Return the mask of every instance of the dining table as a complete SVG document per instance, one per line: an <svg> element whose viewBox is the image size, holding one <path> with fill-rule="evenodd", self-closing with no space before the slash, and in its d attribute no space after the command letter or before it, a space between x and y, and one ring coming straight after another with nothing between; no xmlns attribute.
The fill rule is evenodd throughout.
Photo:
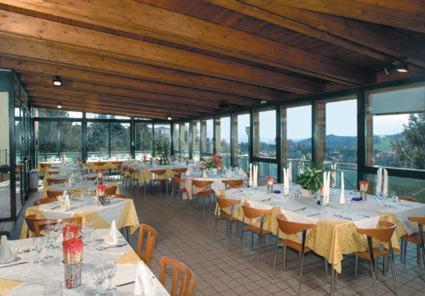
<svg viewBox="0 0 425 296"><path fill-rule="evenodd" d="M152 284L149 288L149 295L165 296L170 294L152 272L138 256L122 235L118 233L118 243L114 245L107 245L102 239L109 234L109 230L101 229L93 231L91 239L84 242L81 278L81 286L71 289L65 288L63 256L60 241L55 248L43 241L43 237L15 240L8 241L11 249L16 255L16 259L12 262L0 264L0 295L85 295L96 288L94 276L96 267L103 263L109 263L117 266L112 278L112 285L116 290L118 295L134 295L136 276L151 279ZM36 247L41 245L43 248Z"/></svg>
<svg viewBox="0 0 425 296"><path fill-rule="evenodd" d="M82 195L86 194L87 195L96 193L97 183L93 180L86 180L79 178L71 182L67 181L63 183L59 183L48 185L47 182L43 185L42 199L43 198L47 197L47 190L54 191L66 191L72 195ZM117 193L119 193L119 183L115 181L103 181L102 185L106 186L108 188L113 186L117 186Z"/></svg>
<svg viewBox="0 0 425 296"><path fill-rule="evenodd" d="M57 219L73 217L82 217L83 221L83 224L88 224L97 229L108 228L115 219L118 230L126 227L131 235L139 227L139 221L133 200L129 198L110 198L110 203L107 205L102 205L99 203L94 195L87 195L82 198L76 199L71 199L71 205L69 209L64 209L61 205L60 201L43 204L38 206L28 207L25 212L25 216L34 215L39 218L46 219ZM22 226L20 238L25 238L31 234L24 219Z"/></svg>
<svg viewBox="0 0 425 296"><path fill-rule="evenodd" d="M425 215L425 204L417 202L399 201L374 195L368 194L366 200L360 200L360 192L349 190L344 191L344 199L341 205L340 200L340 189L331 189L330 200L328 204L318 204L317 200L296 184L291 184L289 194L283 194L283 184L275 184L273 190L268 191L266 186L254 188L240 188L230 189L224 192L226 198L241 200L241 204L247 204L254 208L271 209L272 214L265 218L263 226L276 236L278 227L276 216L282 214L290 221L315 224L314 228L307 233L306 246L327 260L338 274L342 271L343 255L367 250L367 241L365 237L357 232L357 228L375 228L379 221L388 221L393 223L397 226L391 242L395 250L399 251L399 239L404 235L418 232L418 226L407 219L411 216ZM240 221L244 220L242 207L235 208L232 215ZM292 234L291 239L300 242L300 237ZM246 222L258 226L258 219ZM281 238L288 238L284 233L280 232ZM227 213L231 214L228 208Z"/></svg>

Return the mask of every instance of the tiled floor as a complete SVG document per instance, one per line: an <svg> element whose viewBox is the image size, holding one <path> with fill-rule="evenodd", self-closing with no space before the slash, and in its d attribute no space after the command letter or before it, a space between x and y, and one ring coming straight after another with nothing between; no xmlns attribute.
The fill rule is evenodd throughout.
<svg viewBox="0 0 425 296"><path fill-rule="evenodd" d="M274 255L273 240L268 240L265 252L262 255L260 264L257 263L255 254L250 254L248 246L244 249L242 257L239 256L239 241L236 234L230 248L225 234L225 227L223 222L220 226L216 241L213 234L214 217L199 209L195 209L192 216L187 205L178 203L170 197L163 194L147 195L140 194L134 191L129 191L128 195L133 196L141 223L146 223L156 228L158 232L158 239L152 269L157 275L160 256L166 255L177 258L189 266L196 275L195 296L211 295L298 295L298 267L297 255L289 252L288 261L288 270L282 273L280 263L275 274L272 265ZM416 264L416 249L411 249L408 254L408 261L405 267L400 262L400 258L396 256L396 267L398 290L398 295L424 295L425 281L425 268ZM346 256L343 266L343 272L337 283L337 295L373 295L371 278L366 264L362 264L359 270L359 278L353 279L353 259ZM301 295L329 295L329 282L325 281L323 259L312 255L306 255L304 278ZM384 276L380 273L378 279L379 295L391 295L393 290L391 274ZM137 238L133 236L131 242L134 247Z"/></svg>

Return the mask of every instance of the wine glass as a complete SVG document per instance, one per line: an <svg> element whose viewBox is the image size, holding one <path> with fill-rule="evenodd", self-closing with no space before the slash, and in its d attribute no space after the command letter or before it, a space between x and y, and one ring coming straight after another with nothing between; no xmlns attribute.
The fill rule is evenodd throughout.
<svg viewBox="0 0 425 296"><path fill-rule="evenodd" d="M112 287L112 279L115 274L117 270L116 263L112 261L106 264L105 265L105 272L107 280L107 287L108 295L115 295L116 290L117 289Z"/></svg>
<svg viewBox="0 0 425 296"><path fill-rule="evenodd" d="M393 201L395 203L399 201L399 199L396 192L394 191L390 191L389 194L390 197Z"/></svg>

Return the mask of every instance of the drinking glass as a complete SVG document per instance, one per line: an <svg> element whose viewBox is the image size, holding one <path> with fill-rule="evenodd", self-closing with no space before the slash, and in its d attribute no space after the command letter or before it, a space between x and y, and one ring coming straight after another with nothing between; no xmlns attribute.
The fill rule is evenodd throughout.
<svg viewBox="0 0 425 296"><path fill-rule="evenodd" d="M44 295L47 296L61 296L63 292L62 291L62 284L60 281L52 280L53 281L49 281L44 284Z"/></svg>
<svg viewBox="0 0 425 296"><path fill-rule="evenodd" d="M110 262L106 264L105 265L105 272L107 280L107 287L108 295L115 295L116 289L112 287L112 279L115 274L117 270L116 263L114 262Z"/></svg>
<svg viewBox="0 0 425 296"><path fill-rule="evenodd" d="M399 199L396 192L394 191L390 191L389 194L390 197L393 201L395 203L399 201Z"/></svg>

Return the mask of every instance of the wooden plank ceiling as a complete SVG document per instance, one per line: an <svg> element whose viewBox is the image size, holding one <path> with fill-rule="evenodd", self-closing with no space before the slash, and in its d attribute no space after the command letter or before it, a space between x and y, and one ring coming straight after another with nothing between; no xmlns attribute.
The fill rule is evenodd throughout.
<svg viewBox="0 0 425 296"><path fill-rule="evenodd" d="M0 68L9 68L17 71L31 99L33 106L54 108L59 101L67 109L161 119L171 116L175 119L201 116L213 112L258 105L263 101L277 101L375 82L381 77L386 59L397 59L407 55L410 68L409 76L423 74L425 66L425 2L421 0L400 1L396 0L305 0L282 1L276 0L150 0L140 1L118 0L78 0L71 1L49 0L0 0ZM61 76L63 87L52 87L52 77Z"/></svg>

